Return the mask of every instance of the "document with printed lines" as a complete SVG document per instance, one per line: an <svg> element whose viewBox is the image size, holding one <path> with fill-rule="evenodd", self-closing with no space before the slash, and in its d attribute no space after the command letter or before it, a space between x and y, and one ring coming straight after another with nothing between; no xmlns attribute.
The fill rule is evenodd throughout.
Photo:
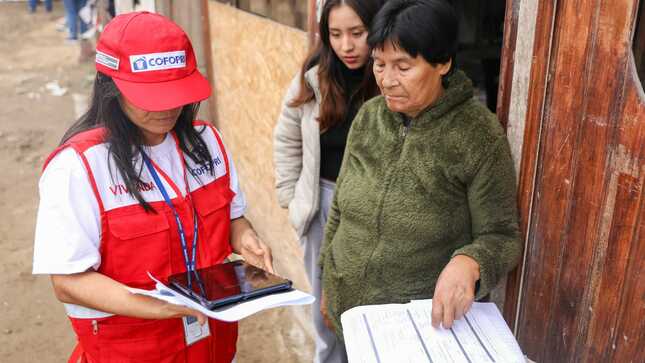
<svg viewBox="0 0 645 363"><path fill-rule="evenodd" d="M404 304L394 304L361 306L350 309L341 315L341 320L349 363L418 363L422 362L441 363L445 362L470 363L498 362L503 363L525 363L526 360L519 346L495 304L491 303L475 303L465 317L456 321L451 329L435 328L431 325L432 300L419 300Z"/></svg>

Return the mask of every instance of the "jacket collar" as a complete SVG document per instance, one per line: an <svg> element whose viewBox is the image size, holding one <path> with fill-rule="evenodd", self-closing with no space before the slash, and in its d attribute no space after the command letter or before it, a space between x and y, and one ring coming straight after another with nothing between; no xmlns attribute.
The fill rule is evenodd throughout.
<svg viewBox="0 0 645 363"><path fill-rule="evenodd" d="M317 65L306 71L304 76L305 80L309 85L313 91L317 102L321 102L322 98L320 92L319 84L318 73L319 66Z"/></svg>

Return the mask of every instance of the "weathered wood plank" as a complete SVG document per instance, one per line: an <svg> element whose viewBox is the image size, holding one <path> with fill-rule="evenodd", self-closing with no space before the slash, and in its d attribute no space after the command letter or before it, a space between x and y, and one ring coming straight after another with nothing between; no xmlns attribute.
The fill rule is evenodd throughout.
<svg viewBox="0 0 645 363"><path fill-rule="evenodd" d="M574 361L579 338L586 334L590 318L589 310L592 294L599 282L608 243L608 232L613 219L616 197L611 178L612 172L608 157L612 153L614 134L619 122L625 76L626 42L622 41L629 33L627 20L630 9L626 2L609 2L597 1L595 7L589 6L593 19L588 31L593 37L584 55L585 63L582 73L588 75L582 89L574 95L583 99L584 107L580 111L583 116L578 143L575 154L575 168L572 172L573 193L570 200L564 201L570 209L570 216L566 222L568 227L562 239L564 243L557 302L552 308L549 331L555 332L546 343L554 349L548 350L547 360L558 358L567 361ZM573 46L576 38L572 36L568 45L561 46ZM572 6L572 11L578 10Z"/></svg>
<svg viewBox="0 0 645 363"><path fill-rule="evenodd" d="M620 298L615 305L606 304L594 306L598 312L596 317L601 323L606 316L612 319L608 327L591 325L587 345L605 346L605 350L601 360L612 362L645 362L645 285L645 131L645 96L635 68L630 58L628 65L625 103L623 109L618 114L620 118L620 126L617 130L615 157L614 165L619 173L618 180L616 210L614 216L617 225L612 227L610 238L610 246L625 260L607 259L606 264L623 267L622 271L608 271L602 275L611 291L615 290L614 284L621 278L624 282L620 291ZM597 294L599 303L611 298L601 287Z"/></svg>
<svg viewBox="0 0 645 363"><path fill-rule="evenodd" d="M501 55L501 62L499 80L498 98L496 113L498 118L504 127L507 127L509 114L513 75L513 67L515 59L514 55L517 36L518 22L519 0L507 0L506 3L504 28L503 43Z"/></svg>
<svg viewBox="0 0 645 363"><path fill-rule="evenodd" d="M612 243L608 247L604 262L604 268L597 300L594 304L589 306L593 316L589 321L589 333L582 337L584 341L578 346L579 356L584 357L583 361L610 361L615 351L613 347L616 343L622 344L623 332L617 326L620 321L620 311L629 312L634 305L628 306L624 305L627 289L628 273L630 269L630 257L634 252L635 243ZM612 223L608 236L610 241L625 241L634 242L635 227L640 205L634 205L633 201L642 199L642 182L630 175L622 173L616 173L615 181L610 188L616 190L615 206Z"/></svg>
<svg viewBox="0 0 645 363"><path fill-rule="evenodd" d="M536 57L548 46L553 50L547 59L535 64L531 80L539 87L541 79L547 79L546 95L530 92L525 149L520 184L520 204L524 227L527 210L531 208L525 276L520 308L518 336L522 347L530 358L540 361L645 362L645 232L643 186L645 182L645 100L631 57L631 38L637 2L598 0L591 3L577 1L557 3L551 41L542 31L550 26L537 22ZM527 181L537 157L535 186ZM527 127L541 124L539 134ZM526 156L526 150L537 150L537 156ZM534 199L528 199L530 187L534 187ZM541 113L534 106L543 104L545 112ZM510 283L509 292L517 283ZM549 68L549 78L543 71Z"/></svg>
<svg viewBox="0 0 645 363"><path fill-rule="evenodd" d="M549 65L551 46L551 35L553 31L553 21L555 10L555 1L541 1L539 5L536 23L534 55L530 82L525 130L522 151L521 168L519 172L518 190L521 236L526 236L528 229L528 222L530 218L530 211L533 195L533 184L538 153L539 136L541 125L545 90ZM520 299L522 260L519 265L508 277L504 313L505 318L511 327L516 326L516 313ZM530 255L530 251L525 252Z"/></svg>
<svg viewBox="0 0 645 363"><path fill-rule="evenodd" d="M645 362L645 260L645 198L643 198L643 174L645 170L643 166L643 157L640 161L641 170L640 191L640 209L637 220L637 230L629 256L629 263L624 275L626 279L623 298L619 306L619 321L615 329L616 333L613 338L611 345L605 348L612 353L611 358L604 361L634 363Z"/></svg>
<svg viewBox="0 0 645 363"><path fill-rule="evenodd" d="M604 88L605 95L609 89L613 105L606 122L613 128L612 139L605 145L597 145L605 148L609 159L605 171L606 184L602 194L605 198L598 223L598 235L593 245L594 257L591 267L591 273L585 296L581 303L583 308L579 324L575 356L582 357L583 361L616 361L613 356L612 341L621 334L616 328L624 312L632 308L623 306L627 277L630 272L628 266L629 257L638 241L634 235L638 222L637 218L643 184L635 175L634 168L638 168L638 151L625 147L625 142L634 145L635 140L642 145L643 139L639 138L638 125L630 121L634 114L630 115L625 105L635 102L639 103L637 98L626 96L636 94L640 86L634 82L635 72L630 57L631 50L629 44L636 8L632 2L613 2L605 1L602 6L600 15L604 22L605 28L601 27L598 36L600 48L608 48L604 54L598 54L594 57L599 60L610 58L621 64L616 73L609 75L618 80L624 80L623 84L610 84ZM602 73L609 73L605 68L605 62L598 61L601 65ZM602 85L608 83L599 83L597 89Z"/></svg>
<svg viewBox="0 0 645 363"><path fill-rule="evenodd" d="M583 95L587 76L584 72L587 61L586 55L593 39L588 29L593 25L593 11L580 11L575 4L557 2L550 73L552 81L548 83L543 119L534 201L529 232L529 255L527 260L526 279L520 324L520 341L524 346L529 357L538 361L549 361L545 358L550 352L544 349L548 341L559 338L562 333L571 335L571 331L555 331L550 328L555 306L560 304L560 287L563 261L566 257L568 242L565 237L570 226L569 221L573 206L570 202L573 193L572 184L578 160L577 153L585 103Z"/></svg>

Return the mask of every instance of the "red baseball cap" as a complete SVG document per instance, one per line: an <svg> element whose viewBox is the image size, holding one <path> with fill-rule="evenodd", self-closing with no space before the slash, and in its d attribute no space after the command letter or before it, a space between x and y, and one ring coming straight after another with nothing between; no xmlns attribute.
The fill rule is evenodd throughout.
<svg viewBox="0 0 645 363"><path fill-rule="evenodd" d="M97 71L111 77L125 98L139 108L149 111L162 111L201 101L209 97L211 92L209 83L198 70L192 46L186 33L176 24L162 15L146 12L133 12L117 16L107 24L98 41L96 48L96 59L95 63Z"/></svg>

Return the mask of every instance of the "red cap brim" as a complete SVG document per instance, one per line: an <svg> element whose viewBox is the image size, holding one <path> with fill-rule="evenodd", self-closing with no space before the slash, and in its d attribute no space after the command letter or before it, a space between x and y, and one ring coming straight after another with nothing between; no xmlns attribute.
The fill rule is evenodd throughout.
<svg viewBox="0 0 645 363"><path fill-rule="evenodd" d="M211 88L208 81L196 69L193 73L186 77L177 80L155 83L139 83L112 78L116 85L123 95L129 102L142 109L148 111L162 111L172 109L207 99L211 93Z"/></svg>

